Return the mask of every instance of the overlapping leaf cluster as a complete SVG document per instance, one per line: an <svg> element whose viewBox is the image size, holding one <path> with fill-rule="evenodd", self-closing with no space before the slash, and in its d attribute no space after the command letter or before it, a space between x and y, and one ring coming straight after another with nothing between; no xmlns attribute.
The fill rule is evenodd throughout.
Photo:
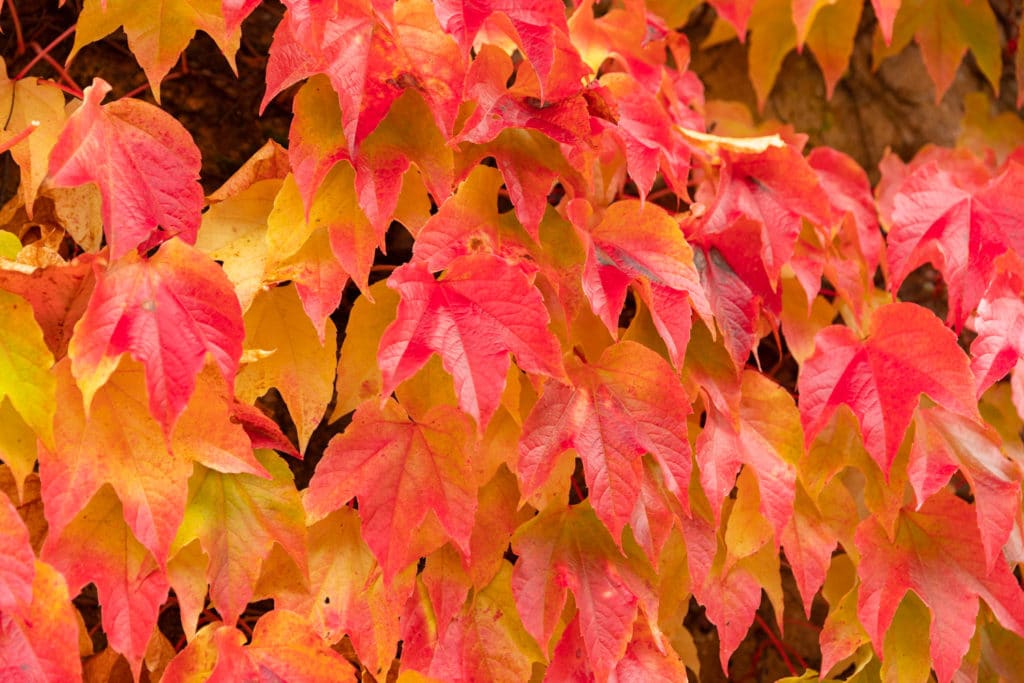
<svg viewBox="0 0 1024 683"><path fill-rule="evenodd" d="M764 595L783 624L782 562L791 570L808 615L817 594L829 605L820 639L823 676L992 679L1011 666L1024 631L1024 599L1015 572L1023 561L1020 424L1024 400L1024 147L926 149L908 164L888 156L877 189L851 158L786 131L742 139L705 132L702 83L687 69L690 48L670 3L508 2L290 0L270 50L265 104L297 83L287 150L272 141L205 201L197 180L201 154L181 125L157 107L130 98L103 102L111 87L98 79L72 107L55 88L4 78L0 94L12 107L4 139L22 173L0 240L0 456L6 497L0 497L0 677L67 681L83 673L74 644L85 630L69 598L94 584L110 649L126 658L133 672L166 680L339 680L352 670L339 650L380 681L395 669L402 680L681 680L700 667L684 619L694 598L718 630L722 668L745 637ZM162 33L135 3L86 2L75 48L122 26L155 90L197 28L209 32L230 58L253 2L164 2ZM846 60L821 27L861 3L777 2L711 3L737 32L751 28L751 56L770 37L781 54L751 70L762 95L787 50L804 42L821 57L831 88ZM985 2L939 1L943 12L879 0L881 54L916 37L941 95L964 48L933 53L935 15L959 28L992 82L976 24L991 14ZM903 280L930 262L948 287L948 319L894 297ZM794 387L760 368L761 340L773 338L800 367ZM397 268L381 265L376 253L404 230L413 236L411 259ZM176 652L156 623L171 594L180 614L185 646ZM273 388L287 409L295 441L254 405ZM287 458L320 457L309 487L297 488ZM348 422L321 454L308 445L323 420ZM340 335L333 316L349 283L360 291ZM274 602L249 633L241 614L263 598ZM58 250L67 239L80 255L67 262Z"/></svg>

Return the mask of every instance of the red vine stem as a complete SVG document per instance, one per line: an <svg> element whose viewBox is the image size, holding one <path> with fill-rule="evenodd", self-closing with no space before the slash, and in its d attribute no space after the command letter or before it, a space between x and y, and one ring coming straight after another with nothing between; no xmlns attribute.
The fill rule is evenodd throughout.
<svg viewBox="0 0 1024 683"><path fill-rule="evenodd" d="M24 129L0 145L0 153L5 152L29 136L40 125L38 121L33 121Z"/></svg>
<svg viewBox="0 0 1024 683"><path fill-rule="evenodd" d="M30 69L47 55L60 43L75 32L77 24L73 24L48 44L45 48L39 49L38 44L33 42L33 46L38 50L36 56L24 67L18 73L13 80L19 80L25 77Z"/></svg>
<svg viewBox="0 0 1024 683"><path fill-rule="evenodd" d="M79 99L84 99L84 94L80 89L76 89L60 83L43 79L39 79L38 83L49 86L54 87L70 95Z"/></svg>
<svg viewBox="0 0 1024 683"><path fill-rule="evenodd" d="M755 613L755 621L766 634L772 645L778 652L782 658L787 669L792 676L799 675L793 664L789 656L789 650L778 638L767 623L763 619L760 615ZM808 669L806 663L795 651L793 654L804 669Z"/></svg>
<svg viewBox="0 0 1024 683"><path fill-rule="evenodd" d="M8 0L8 4L10 8L10 12L15 31L17 48L16 49L16 55L18 56L23 55L26 49L21 23L14 0Z"/></svg>
<svg viewBox="0 0 1024 683"><path fill-rule="evenodd" d="M42 51L36 43L31 43L35 49L40 50L39 56L51 66L59 75L66 85L80 93L82 92L81 87L73 80L64 67L45 51Z"/></svg>

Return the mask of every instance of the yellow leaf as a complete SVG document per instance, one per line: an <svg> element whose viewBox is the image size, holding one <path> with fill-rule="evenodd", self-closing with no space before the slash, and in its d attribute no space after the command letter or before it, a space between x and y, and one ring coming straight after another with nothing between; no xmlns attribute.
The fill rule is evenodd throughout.
<svg viewBox="0 0 1024 683"><path fill-rule="evenodd" d="M318 340L316 331L303 309L293 286L289 285L260 292L245 315L245 347L276 351L271 355L243 367L236 378L236 393L241 401L252 403L272 387L278 389L296 426L300 452L304 451L311 435L321 420L332 396L336 363L336 331L332 322L327 319L325 341L322 345Z"/></svg>
<svg viewBox="0 0 1024 683"><path fill-rule="evenodd" d="M380 281L368 288L372 298L361 296L356 300L350 313L345 338L342 344L336 383L337 396L334 411L330 418L332 422L350 412L366 400L379 396L381 384L381 374L377 361L377 352L383 331L395 319L399 298L398 292L387 287L386 281Z"/></svg>
<svg viewBox="0 0 1024 683"><path fill-rule="evenodd" d="M884 637L882 664L882 679L888 683L912 683L929 681L931 669L931 658L929 652L929 640L927 636L927 626L931 621L929 608L912 592L908 592L900 603L892 622Z"/></svg>
<svg viewBox="0 0 1024 683"><path fill-rule="evenodd" d="M54 361L53 357L44 340L42 331L34 316L32 308L23 298L0 289L0 317L3 321L0 331L0 398L7 397L14 408L25 421L46 444L53 444L53 421L56 410L56 381L49 371Z"/></svg>
<svg viewBox="0 0 1024 683"><path fill-rule="evenodd" d="M130 50L144 70L156 100L160 101L160 84L199 29L211 36L234 70L234 56L239 46L240 30L236 29L228 35L221 8L221 0L156 0L148 3L134 0L87 0L78 19L75 42L68 60L72 59L83 46L102 39L122 26L127 37Z"/></svg>
<svg viewBox="0 0 1024 683"><path fill-rule="evenodd" d="M268 218L282 184L279 180L260 180L244 190L214 205L204 214L195 246L212 258L222 262L224 271L234 286L243 311L248 309L263 283L268 255L268 247L266 238Z"/></svg>

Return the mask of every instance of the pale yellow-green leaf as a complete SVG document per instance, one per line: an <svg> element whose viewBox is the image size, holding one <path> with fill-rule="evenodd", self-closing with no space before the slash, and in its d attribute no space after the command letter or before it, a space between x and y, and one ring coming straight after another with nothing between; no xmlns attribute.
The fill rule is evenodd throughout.
<svg viewBox="0 0 1024 683"><path fill-rule="evenodd" d="M931 669L931 660L929 652L928 625L930 621L930 610L913 592L908 592L904 597L884 638L883 646L882 673L883 680L887 683L923 683L929 680Z"/></svg>

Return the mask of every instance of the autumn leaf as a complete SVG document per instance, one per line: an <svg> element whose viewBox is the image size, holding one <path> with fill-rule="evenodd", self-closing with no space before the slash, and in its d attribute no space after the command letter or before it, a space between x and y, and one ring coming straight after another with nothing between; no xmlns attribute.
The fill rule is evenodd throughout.
<svg viewBox="0 0 1024 683"><path fill-rule="evenodd" d="M287 581L284 586L271 582L276 606L309 617L310 627L328 642L336 643L345 635L349 637L363 666L376 675L389 667L400 638L400 617L402 608L413 588L413 570L402 572L390 583L384 583L381 569L364 539L358 511L343 506L308 528L308 544L309 590L289 574L283 574ZM264 578L269 571L265 565Z"/></svg>
<svg viewBox="0 0 1024 683"><path fill-rule="evenodd" d="M573 447L582 460L594 511L618 543L633 512L640 493L643 468L641 456L649 451L661 467L666 486L685 507L690 473L690 451L684 429L689 403L670 366L653 351L633 342L622 342L608 348L597 362L572 371L574 387L551 382L523 425L518 472L524 496L529 496L548 480L560 454Z"/></svg>
<svg viewBox="0 0 1024 683"><path fill-rule="evenodd" d="M887 253L891 274L890 289L895 293L913 269L929 261L942 273L949 288L949 321L959 328L979 302L994 271L995 258L1010 249L1024 254L1022 217L1024 213L1014 189L1024 182L1024 166L1011 161L1003 171L992 179L979 160L967 160L955 166L934 161L919 166L903 181L893 199L892 226L889 233Z"/></svg>
<svg viewBox="0 0 1024 683"><path fill-rule="evenodd" d="M43 497L52 532L59 535L103 484L110 484L121 500L126 514L125 520L140 543L163 565L185 510L187 485L194 461L221 470L267 476L262 466L252 457L250 442L242 427L231 422L231 402L219 373L211 367L199 376L195 394L167 440L147 408L145 381L140 366L121 367L96 394L88 418L83 410L81 397L66 361L56 367L57 399L63 407L56 420L54 448L40 448L40 473Z"/></svg>
<svg viewBox="0 0 1024 683"><path fill-rule="evenodd" d="M891 653L883 651L881 642L906 591L914 590L931 612L931 623L929 628L931 657L939 682L950 681L968 647L975 625L979 598L983 599L1002 625L1020 635L1024 635L1024 602L1021 598L1021 589L1006 564L1000 561L990 570L986 565L986 557L970 505L948 493L938 493L926 501L917 512L904 509L892 540L875 519L867 518L857 530L856 541L861 557L858 572L861 582L856 612L877 651L888 657Z"/></svg>
<svg viewBox="0 0 1024 683"><path fill-rule="evenodd" d="M496 15L507 21L498 23L518 44L543 81L547 79L555 60L555 33L569 34L564 5L554 0L531 0L523 3L504 0L490 0L486 2L470 3L460 0L441 0L435 4L435 11L443 29L454 37L464 52L468 53L481 29L489 22L495 21Z"/></svg>
<svg viewBox="0 0 1024 683"><path fill-rule="evenodd" d="M545 512L519 527L513 537L512 546L518 557L511 576L512 592L526 631L546 650L571 589L579 612L580 630L587 658L597 680L606 680L625 655L635 619L650 589L645 583L637 560L624 557L588 503L584 502L577 505Z"/></svg>
<svg viewBox="0 0 1024 683"><path fill-rule="evenodd" d="M272 387L279 390L297 430L299 451L304 453L311 435L322 419L332 395L334 374L336 369L336 331L330 319L325 322L324 344L319 342L315 328L304 312L293 286L281 286L259 293L245 316L245 341L249 348L273 352L244 366L239 373L236 386L238 398L252 404Z"/></svg>
<svg viewBox="0 0 1024 683"><path fill-rule="evenodd" d="M96 585L102 612L102 625L111 647L127 658L134 676L138 678L146 648L157 622L159 606L165 601L169 585L166 575L152 556L135 538L125 522L121 504L111 486L103 486L89 502L59 534L55 532L48 535L41 551L41 559L53 565L67 580L69 592L76 593L89 582Z"/></svg>
<svg viewBox="0 0 1024 683"><path fill-rule="evenodd" d="M498 405L509 363L508 353L515 354L518 367L527 372L559 378L564 375L558 342L547 328L548 315L540 296L521 269L496 256L480 254L461 257L453 261L442 279L436 281L425 265L414 261L395 270L387 282L402 295L396 319L385 331L377 355L383 378L382 394L389 395L398 384L414 374L434 352L440 356L446 369L454 378L461 409L475 419L480 431L485 428Z"/></svg>
<svg viewBox="0 0 1024 683"><path fill-rule="evenodd" d="M835 325L824 329L816 337L815 353L802 365L799 380L800 408L807 446L811 443L840 405L847 405L857 417L866 449L887 476L922 393L955 413L977 420L977 408L974 398L974 382L965 353L957 346L955 336L928 310L911 303L893 303L878 309L870 322L867 337L861 341L850 328Z"/></svg>
<svg viewBox="0 0 1024 683"><path fill-rule="evenodd" d="M331 441L311 482L304 504L311 517L318 520L358 496L364 538L383 568L385 580L390 582L397 573L421 556L437 548L448 538L467 556L476 503L476 489L469 458L474 449L472 429L463 415L448 406L438 406L419 421L413 421L398 404L390 400L380 408L372 401L360 407L346 431ZM441 526L434 533L430 524L421 529L429 511Z"/></svg>
<svg viewBox="0 0 1024 683"><path fill-rule="evenodd" d="M194 390L196 376L203 366L207 354L211 354L224 378L232 387L240 358L243 329L238 302L231 284L215 262L180 240L171 240L152 257L145 259L131 252L104 271L97 269L97 283L85 312L75 329L69 348L73 372L83 395L87 410L95 394L115 370L121 355L127 352L145 366L150 410L160 423L165 433L169 433Z"/></svg>
<svg viewBox="0 0 1024 683"><path fill-rule="evenodd" d="M220 0L161 0L157 5L149 4L144 5L130 0L88 0L78 18L74 45L68 58L69 62L85 45L102 39L122 26L130 49L144 70L156 100L160 102L160 84L194 36L197 30L204 30L215 42L234 70L234 56L239 44L238 13L233 18L237 23L231 28L226 24Z"/></svg>
<svg viewBox="0 0 1024 683"><path fill-rule="evenodd" d="M977 383L977 392L979 397L991 386L1012 371L1014 390L1018 396L1024 371L1018 370L1024 354L1024 262L1016 252L1010 251L995 260L995 273L978 305L972 326L978 335L971 345L972 367Z"/></svg>
<svg viewBox="0 0 1024 683"><path fill-rule="evenodd" d="M205 574L210 586L210 599L227 622L234 623L251 598L263 563L275 543L279 544L304 573L306 566L306 528L300 499L287 466L280 457L270 451L256 451L256 458L271 475L271 479L246 473L223 473L197 465L188 483L188 504L172 548L172 554L197 539L209 561Z"/></svg>
<svg viewBox="0 0 1024 683"><path fill-rule="evenodd" d="M53 420L56 412L55 393L56 385L48 370L53 364L54 358L44 341L43 332L34 318L31 306L22 297L0 289L0 311L5 321L0 337L0 401L5 397L29 426L47 443L53 442Z"/></svg>
<svg viewBox="0 0 1024 683"><path fill-rule="evenodd" d="M337 680L338 672L351 665L317 634L313 632L307 619L291 611L280 609L275 609L263 615L257 623L247 650L262 678L273 676L281 680L296 680L327 683Z"/></svg>
<svg viewBox="0 0 1024 683"><path fill-rule="evenodd" d="M49 181L58 187L75 186L93 181L99 188L103 199L103 223L112 258L116 260L138 247L148 249L175 236L188 243L195 243L204 198L199 183L200 153L188 132L178 121L158 108L139 100L123 99L104 105L99 104L113 88L98 77L85 91L83 104L68 120L50 155Z"/></svg>

